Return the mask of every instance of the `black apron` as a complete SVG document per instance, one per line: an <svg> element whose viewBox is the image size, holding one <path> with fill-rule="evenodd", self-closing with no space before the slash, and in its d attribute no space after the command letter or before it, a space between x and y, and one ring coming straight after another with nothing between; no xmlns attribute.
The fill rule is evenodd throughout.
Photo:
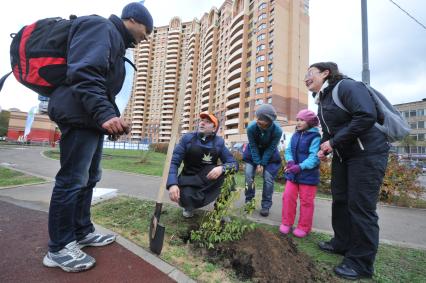
<svg viewBox="0 0 426 283"><path fill-rule="evenodd" d="M217 180L209 180L206 176L213 168L217 166L219 155L216 148L215 137L213 140L213 148L208 148L195 144L196 136L190 141L190 147L186 151L184 161L184 167L181 174L178 179L178 182L180 190L180 205L189 210L202 207L214 201L219 196L224 179L224 173Z"/></svg>

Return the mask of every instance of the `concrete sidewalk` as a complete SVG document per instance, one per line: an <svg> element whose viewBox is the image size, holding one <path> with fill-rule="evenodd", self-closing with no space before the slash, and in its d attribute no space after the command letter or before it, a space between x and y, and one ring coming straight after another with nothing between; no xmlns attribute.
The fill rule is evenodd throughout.
<svg viewBox="0 0 426 283"><path fill-rule="evenodd" d="M380 230L380 242L385 243L390 243L402 246L426 249L426 209L413 209L379 205L378 209ZM59 167L59 161L43 157L41 153L44 149L27 147L14 147L8 146L0 148L0 164L29 173L53 179ZM159 177L120 172L109 170L104 170L102 179L98 187L118 189L118 194L132 196L142 199L155 200L161 179ZM47 208L50 198L53 182L44 184L0 190L0 196L15 200L30 201ZM314 230L332 234L331 221L331 200L317 198L315 203ZM253 220L279 226L281 221L282 193L274 193L273 200L273 205L268 218L260 217L257 210L253 215Z"/></svg>

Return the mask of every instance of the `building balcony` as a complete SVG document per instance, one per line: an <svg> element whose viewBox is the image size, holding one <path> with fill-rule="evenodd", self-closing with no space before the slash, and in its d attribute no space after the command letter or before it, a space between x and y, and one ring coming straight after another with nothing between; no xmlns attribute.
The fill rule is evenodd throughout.
<svg viewBox="0 0 426 283"><path fill-rule="evenodd" d="M204 90L209 89L211 84L210 81L211 80L207 80L202 86L202 90ZM207 77L210 78L210 75Z"/></svg>
<svg viewBox="0 0 426 283"><path fill-rule="evenodd" d="M237 88L240 88L241 82L241 77L238 77L228 83L227 88L230 92L231 91Z"/></svg>
<svg viewBox="0 0 426 283"><path fill-rule="evenodd" d="M201 103L204 104L209 102L210 96L206 96L201 98Z"/></svg>
<svg viewBox="0 0 426 283"><path fill-rule="evenodd" d="M230 48L229 54L233 54L237 53L241 54L243 50L243 40L242 38L239 40L234 42L234 43Z"/></svg>
<svg viewBox="0 0 426 283"><path fill-rule="evenodd" d="M236 98L235 98L226 102L226 106L228 109L235 108L235 106L239 106L240 100L240 98L238 97Z"/></svg>
<svg viewBox="0 0 426 283"><path fill-rule="evenodd" d="M225 123L226 126L238 125L239 121L239 118L233 118L235 119L226 120Z"/></svg>
<svg viewBox="0 0 426 283"><path fill-rule="evenodd" d="M235 16L231 23L230 29L232 34L232 31L236 29L241 25L243 25L244 14L244 10L242 10L239 14Z"/></svg>
<svg viewBox="0 0 426 283"><path fill-rule="evenodd" d="M242 58L239 58L232 62L229 62L228 68L228 72L231 73L235 70L241 68L242 60Z"/></svg>
<svg viewBox="0 0 426 283"><path fill-rule="evenodd" d="M236 97L240 97L241 90L240 87L238 87L234 89L230 91L229 91L225 94L225 98L230 99L228 100L232 99Z"/></svg>
<svg viewBox="0 0 426 283"><path fill-rule="evenodd" d="M227 117L232 116L236 114L239 114L240 113L240 109L239 108L235 108L230 110L229 110L225 112L225 116Z"/></svg>
<svg viewBox="0 0 426 283"><path fill-rule="evenodd" d="M239 132L238 128L234 129L229 129L224 131L225 135L228 135L239 134Z"/></svg>
<svg viewBox="0 0 426 283"><path fill-rule="evenodd" d="M227 81L231 81L237 78L241 78L241 69L239 68L237 69L236 69L230 73L229 74L227 77Z"/></svg>
<svg viewBox="0 0 426 283"><path fill-rule="evenodd" d="M229 43L232 49L233 44L237 41L243 38L244 30L245 29L242 29L238 31L232 36L231 37Z"/></svg>

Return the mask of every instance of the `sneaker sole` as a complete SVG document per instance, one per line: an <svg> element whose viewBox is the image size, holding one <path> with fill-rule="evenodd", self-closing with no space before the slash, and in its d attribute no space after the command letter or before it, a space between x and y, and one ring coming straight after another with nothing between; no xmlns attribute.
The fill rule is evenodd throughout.
<svg viewBox="0 0 426 283"><path fill-rule="evenodd" d="M63 271L70 272L81 272L90 269L95 266L96 262L92 262L94 263L90 265L86 265L85 267L75 268L75 269L59 265L54 261L45 256L43 259L43 265L50 268L57 267L61 268Z"/></svg>
<svg viewBox="0 0 426 283"><path fill-rule="evenodd" d="M104 242L94 243L82 244L78 243L78 245L80 249L86 247L90 246L95 247L105 246L113 243L116 241L116 237L114 237L114 238L108 241Z"/></svg>

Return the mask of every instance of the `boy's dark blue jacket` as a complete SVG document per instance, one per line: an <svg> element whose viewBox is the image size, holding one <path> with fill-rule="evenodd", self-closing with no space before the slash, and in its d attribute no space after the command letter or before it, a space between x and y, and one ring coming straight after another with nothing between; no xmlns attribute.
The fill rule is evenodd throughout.
<svg viewBox="0 0 426 283"><path fill-rule="evenodd" d="M101 127L103 123L114 117L119 117L120 113L115 102L115 97L121 89L124 82L125 74L124 58L126 49L131 46L134 40L125 27L121 19L113 15L108 20L97 15L78 17L71 26L68 43L67 65L67 78L65 84L56 89L51 96L48 109L49 117L55 122L81 128L90 128L105 132Z"/></svg>
<svg viewBox="0 0 426 283"><path fill-rule="evenodd" d="M178 174L179 168L181 164L185 157L187 151L193 142L203 147L209 148L213 148L213 138L215 141L216 149L225 171L231 170L238 171L238 163L230 152L225 146L223 138L215 135L206 139L206 141L202 141L197 132L194 132L183 135L180 141L176 146L173 152L167 183L167 190L170 186L178 184Z"/></svg>

